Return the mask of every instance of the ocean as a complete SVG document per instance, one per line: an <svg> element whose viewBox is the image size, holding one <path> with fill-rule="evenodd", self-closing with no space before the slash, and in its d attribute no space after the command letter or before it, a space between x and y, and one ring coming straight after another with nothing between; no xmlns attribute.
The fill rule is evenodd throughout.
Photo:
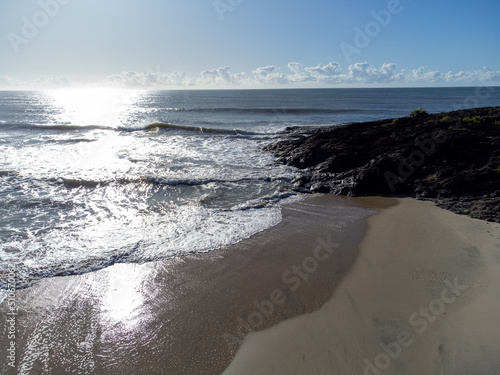
<svg viewBox="0 0 500 375"><path fill-rule="evenodd" d="M26 287L43 278L82 273L100 269L119 262L139 263L213 250L239 241L280 222L282 205L302 197L291 188L291 182L301 171L275 163L273 156L261 151L262 147L283 137L291 126L318 127L405 116L420 107L432 113L465 108L500 105L500 88L479 87L473 88L318 89L193 91L131 91L107 89L40 91L0 91L0 271L5 273L10 263L16 265L18 287ZM6 287L4 278L0 278L0 289Z"/></svg>

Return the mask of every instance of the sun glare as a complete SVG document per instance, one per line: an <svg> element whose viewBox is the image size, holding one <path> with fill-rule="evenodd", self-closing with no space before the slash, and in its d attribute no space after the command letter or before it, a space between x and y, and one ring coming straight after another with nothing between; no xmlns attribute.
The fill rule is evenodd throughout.
<svg viewBox="0 0 500 375"><path fill-rule="evenodd" d="M60 110L59 118L62 122L74 125L94 125L116 127L121 124L131 104L138 98L138 91L104 88L76 88L71 89L52 91L49 94L53 101L53 105Z"/></svg>
<svg viewBox="0 0 500 375"><path fill-rule="evenodd" d="M106 292L103 299L102 312L112 323L120 322L130 327L138 323L146 317L137 315L137 311L144 302L144 284L153 274L151 265L140 265L116 264L105 271L109 278L109 286L103 290Z"/></svg>

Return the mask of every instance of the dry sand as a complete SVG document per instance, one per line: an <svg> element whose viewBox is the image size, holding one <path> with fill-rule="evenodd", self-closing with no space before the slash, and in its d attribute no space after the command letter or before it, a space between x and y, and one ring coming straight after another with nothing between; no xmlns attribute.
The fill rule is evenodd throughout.
<svg viewBox="0 0 500 375"><path fill-rule="evenodd" d="M5 319L0 320L0 372L35 375L46 374L131 374L135 375L174 374L219 374L228 366L246 333L269 328L284 320L317 310L331 297L335 288L353 265L366 228L366 217L376 212L363 207L383 207L396 203L382 199L361 200L330 196L319 196L283 207L283 219L280 224L226 249L174 259L143 264L118 264L99 271L77 276L46 279L29 288L17 291L18 308L16 346L16 369L8 367L4 357L9 344L6 333L8 325ZM5 301L0 306L0 316L6 316L7 306Z"/></svg>
<svg viewBox="0 0 500 375"><path fill-rule="evenodd" d="M359 255L352 269L336 289L332 298L319 310L281 323L269 329L248 336L231 364L223 374L237 374L399 374L500 374L500 229L500 225L459 216L435 207L431 203L399 198L399 204L369 218L369 230L362 243Z"/></svg>

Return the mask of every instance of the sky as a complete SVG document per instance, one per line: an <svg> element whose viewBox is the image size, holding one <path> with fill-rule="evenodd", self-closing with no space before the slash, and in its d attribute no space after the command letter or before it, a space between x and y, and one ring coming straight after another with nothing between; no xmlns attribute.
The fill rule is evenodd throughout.
<svg viewBox="0 0 500 375"><path fill-rule="evenodd" d="M158 89L181 88L277 88L300 87L384 87L500 85L500 22L500 1L494 0L191 0L32 0L16 1L0 0L0 89L95 86Z"/></svg>

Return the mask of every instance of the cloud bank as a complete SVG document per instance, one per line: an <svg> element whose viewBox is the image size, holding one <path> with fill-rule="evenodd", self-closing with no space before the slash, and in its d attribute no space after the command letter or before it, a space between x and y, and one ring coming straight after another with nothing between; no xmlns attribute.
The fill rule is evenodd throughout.
<svg viewBox="0 0 500 375"><path fill-rule="evenodd" d="M110 76L99 82L73 82L65 77L41 77L31 82L21 82L7 76L0 76L0 89L63 87L77 86L83 84L89 84L115 87L153 89L186 88L265 88L288 87L377 87L384 86L388 87L397 86L449 86L483 84L493 85L500 84L500 71L489 70L485 67L479 70L452 72L441 72L420 67L409 70L405 69L398 70L395 63L385 63L378 67L373 66L367 62L358 62L344 68L336 61L314 66L304 66L298 62L290 62L285 69L272 65L259 67L249 72L243 72L233 73L229 66L207 69L194 76L189 76L182 72L162 72L159 66L154 70L147 66L146 72L126 71Z"/></svg>

